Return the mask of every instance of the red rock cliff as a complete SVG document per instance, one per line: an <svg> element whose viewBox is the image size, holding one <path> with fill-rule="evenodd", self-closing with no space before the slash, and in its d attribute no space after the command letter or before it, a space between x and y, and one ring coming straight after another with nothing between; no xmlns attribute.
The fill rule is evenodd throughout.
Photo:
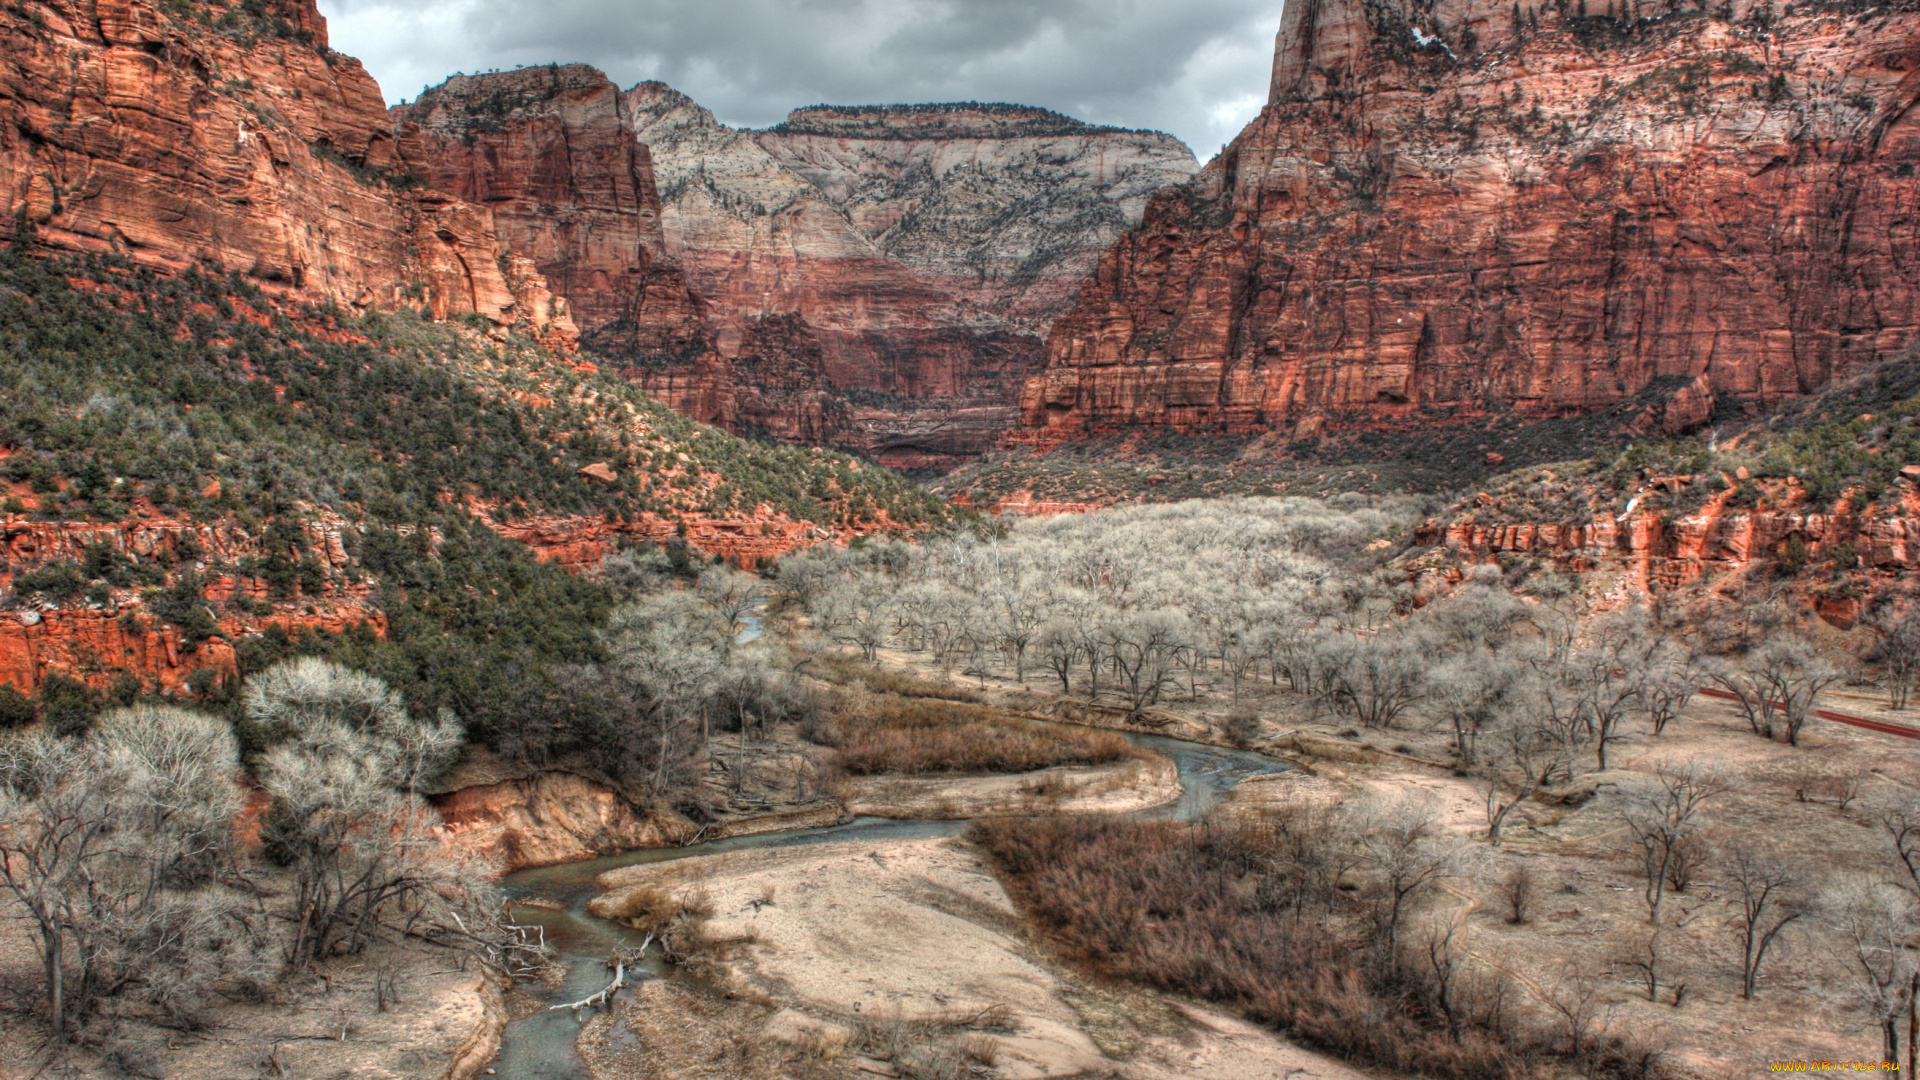
<svg viewBox="0 0 1920 1080"><path fill-rule="evenodd" d="M1148 428L1307 435L1348 425L1408 427L1509 411L1525 419L1572 415L1665 387L1678 391L1662 422L1671 429L1805 392L1901 348L1920 322L1920 266L1909 257L1920 225L1920 114L1920 13L1911 5L1803 4L1776 18L1773 5L1583 4L1321 0L1288 5L1279 35L1270 101L1260 117L1190 185L1157 195L1144 222L1109 251L1049 340L1048 370L1027 383L1022 404L1027 440L1046 445L1092 433Z"/></svg>
<svg viewBox="0 0 1920 1080"><path fill-rule="evenodd" d="M491 209L509 246L530 259L556 291L567 298L587 345L607 358L632 366L643 381L654 372L698 370L703 363L717 371L704 301L689 289L679 269L664 258L659 201L648 151L630 135L618 89L597 69L575 63L453 78L391 112L402 141L417 140L424 153L426 176L434 186ZM662 379L662 396L700 420L729 420L729 402Z"/></svg>
<svg viewBox="0 0 1920 1080"><path fill-rule="evenodd" d="M419 148L394 137L378 87L357 61L328 49L326 25L311 0L271 0L251 5L210 0L165 5L139 0L27 0L0 8L0 218L31 220L43 241L64 248L118 251L147 262L178 267L208 258L260 281L357 308L413 306L440 318L476 313L501 326L523 323L552 338L572 336L565 308L530 269L505 250L488 210L420 184Z"/></svg>

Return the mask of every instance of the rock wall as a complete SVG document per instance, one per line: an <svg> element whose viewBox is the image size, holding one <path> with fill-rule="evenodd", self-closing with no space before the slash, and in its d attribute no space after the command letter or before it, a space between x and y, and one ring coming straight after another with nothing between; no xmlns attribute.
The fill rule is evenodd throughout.
<svg viewBox="0 0 1920 1080"><path fill-rule="evenodd" d="M151 2L147 0L32 0L0 8L0 219L31 222L43 242L68 249L111 251L174 268L209 259L263 283L356 308L410 306L443 318L477 313L502 328L517 324L560 341L573 336L565 305L507 254L487 210L421 184L419 149L392 132L379 90L358 61L329 50L325 22L311 0Z"/></svg>
<svg viewBox="0 0 1920 1080"><path fill-rule="evenodd" d="M1322 0L1287 6L1278 38L1270 101L1258 119L1189 185L1157 194L1143 223L1108 252L1048 341L1048 369L1024 388L1022 441L1044 446L1102 432L1165 428L1310 438L1326 431L1573 416L1646 392L1674 398L1660 423L1674 431L1802 393L1901 349L1920 323L1920 266L1907 257L1920 227L1920 115L1920 14L1911 3L1794 5L1653 3Z"/></svg>
<svg viewBox="0 0 1920 1080"><path fill-rule="evenodd" d="M1733 507L1734 478L1726 477L1728 489L1689 513L1634 511L1577 522L1514 521L1499 497L1485 492L1451 521L1431 520L1415 531L1414 545L1434 550L1410 562L1416 575L1441 567L1449 580L1459 577L1458 562L1494 562L1517 556L1539 560L1563 572L1625 571L1634 588L1644 595L1699 586L1722 590L1785 575L1794 592L1805 593L1822 618L1844 630L1853 627L1866 598L1878 587L1920 569L1920 487L1905 479L1886 498L1862 505L1846 496L1828 506L1812 505L1795 481L1766 481L1759 506ZM1670 484L1677 490L1691 477L1651 478L1650 485ZM1478 520L1483 513L1498 520Z"/></svg>

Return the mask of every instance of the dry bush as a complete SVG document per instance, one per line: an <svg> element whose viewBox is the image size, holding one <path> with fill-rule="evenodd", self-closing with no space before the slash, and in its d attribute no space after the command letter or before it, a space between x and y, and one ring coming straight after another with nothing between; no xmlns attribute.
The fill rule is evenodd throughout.
<svg viewBox="0 0 1920 1080"><path fill-rule="evenodd" d="M1075 793L1079 789L1063 773L1047 772L1023 782L1019 789L1022 794L1032 797L1053 802L1064 799Z"/></svg>
<svg viewBox="0 0 1920 1080"><path fill-rule="evenodd" d="M806 1052L823 1061L833 1061L844 1057L852 1041L853 1034L849 1029L836 1025L828 1025L818 1029L807 1036L803 1048Z"/></svg>
<svg viewBox="0 0 1920 1080"><path fill-rule="evenodd" d="M812 734L816 741L838 749L839 766L852 775L898 774L1021 773L1061 766L1105 764L1138 755L1124 737L1116 733L1055 727L1011 717L986 708L944 701L872 694L844 694L829 720Z"/></svg>
<svg viewBox="0 0 1920 1080"><path fill-rule="evenodd" d="M1535 890L1535 882L1531 869L1523 865L1512 870L1503 881L1502 898L1507 909L1507 922L1512 925L1523 925L1529 922Z"/></svg>
<svg viewBox="0 0 1920 1080"><path fill-rule="evenodd" d="M631 887L612 898L597 912L604 918L623 923L641 932L658 936L666 930L682 912L682 905L668 890L655 885Z"/></svg>
<svg viewBox="0 0 1920 1080"><path fill-rule="evenodd" d="M968 835L986 851L1013 895L1040 924L1102 973L1238 1009L1254 1020L1283 1029L1294 1039L1368 1067L1447 1080L1508 1080L1533 1073L1552 1050L1505 1009L1506 989L1490 976L1467 979L1450 966L1401 963L1364 970L1352 927L1333 919L1310 920L1283 906L1263 903L1259 878L1274 866L1261 831L1211 820L1197 825L1123 818L1053 817L978 821ZM1623 1045L1602 1053L1583 1047L1593 1075L1644 1077L1657 1073L1658 1054L1635 1054ZM1444 1000L1455 1015L1445 1018L1427 1004Z"/></svg>

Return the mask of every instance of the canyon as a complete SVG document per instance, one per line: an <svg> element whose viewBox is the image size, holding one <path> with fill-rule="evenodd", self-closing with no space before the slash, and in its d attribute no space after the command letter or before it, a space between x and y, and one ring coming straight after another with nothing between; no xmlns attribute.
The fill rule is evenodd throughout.
<svg viewBox="0 0 1920 1080"><path fill-rule="evenodd" d="M1667 435L1768 408L1900 352L1920 325L1920 271L1903 253L1914 244L1920 196L1911 178L1920 160L1920 16L1908 5L1833 4L1789 9L1742 2L1711 10L1682 5L1321 2L1288 5L1278 37L1269 102L1259 117L1189 184L1155 194L1144 222L1109 250L1049 339L1046 369L1025 385L1018 444L1047 449L1101 434L1175 431L1312 442L1347 430L1409 432L1566 418L1648 399L1622 426Z"/></svg>
<svg viewBox="0 0 1920 1080"><path fill-rule="evenodd" d="M1040 363L1042 337L1104 249L1143 213L1150 193L1193 173L1192 153L1168 135L1100 127L1035 108L980 104L808 108L765 132L730 128L683 94L655 81L621 92L600 71L576 64L455 77L392 111L403 141L420 138L433 185L491 208L505 235L569 301L585 345L680 412L739 432L856 450L893 467L938 470L984 451L1016 420L1017 393Z"/></svg>

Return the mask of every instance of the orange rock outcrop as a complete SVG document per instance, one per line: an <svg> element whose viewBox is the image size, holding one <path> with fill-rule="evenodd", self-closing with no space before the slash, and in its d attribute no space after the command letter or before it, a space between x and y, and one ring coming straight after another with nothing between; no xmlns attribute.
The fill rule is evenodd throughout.
<svg viewBox="0 0 1920 1080"><path fill-rule="evenodd" d="M443 845L456 854L489 862L504 872L577 861L642 848L663 847L685 842L697 830L683 818L661 815L638 806L605 786L566 772L547 772L490 783L476 783L432 799L442 821L436 832Z"/></svg>
<svg viewBox="0 0 1920 1080"><path fill-rule="evenodd" d="M1655 400L1640 426L1677 431L1806 392L1905 348L1920 326L1920 265L1906 255L1920 239L1920 15L1909 6L1644 3L1323 0L1286 6L1266 109L1193 183L1157 194L1144 223L1111 249L1049 338L1048 369L1025 386L1024 441L1043 447L1101 432L1158 427L1307 438L1339 430L1568 417L1646 394Z"/></svg>
<svg viewBox="0 0 1920 1080"><path fill-rule="evenodd" d="M361 625L384 635L386 616L371 605L368 586L354 574L344 535L355 527L340 519L322 518L308 522L306 544L288 555L314 558L332 578L322 594L264 607L269 592L265 582L224 575L212 578L204 589L210 612L218 605L217 636L191 643L179 628L151 616L137 590L113 590L111 599L48 603L16 595L12 609L0 611L0 681L30 694L54 673L98 685L108 685L121 672L131 672L162 693L179 693L204 670L221 681L237 674L233 642L275 626L294 634L306 629L336 634ZM230 565L263 554L262 538L231 522L208 524L147 517L120 522L41 522L12 517L0 521L0 587L12 586L28 571L53 563L82 561L90 549L104 548L135 563L182 567L200 562ZM240 595L251 601L260 614L242 615L227 603Z"/></svg>
<svg viewBox="0 0 1920 1080"><path fill-rule="evenodd" d="M1415 532L1415 545L1448 549L1458 559L1487 561L1518 555L1543 561L1569 573L1624 569L1640 593L1672 591L1700 584L1720 585L1783 567L1818 565L1859 583L1920 569L1920 495L1909 489L1904 498L1856 512L1845 498L1830 508L1740 509L1727 507L1732 491L1716 496L1694 512L1676 515L1635 511L1582 523L1480 523L1468 516L1450 523L1431 520ZM1818 591L1813 600L1816 611L1830 623L1848 629L1859 616L1862 605L1855 590ZM1795 502L1790 485L1782 502Z"/></svg>
<svg viewBox="0 0 1920 1080"><path fill-rule="evenodd" d="M490 209L509 248L531 260L553 290L566 298L589 348L640 375L716 362L705 301L689 288L679 268L664 257L659 198L647 149L631 136L619 90L597 69L576 63L452 78L391 111L401 141L422 147L424 176L433 186ZM702 421L727 420L728 404L721 397L707 401L665 385L666 395Z"/></svg>

